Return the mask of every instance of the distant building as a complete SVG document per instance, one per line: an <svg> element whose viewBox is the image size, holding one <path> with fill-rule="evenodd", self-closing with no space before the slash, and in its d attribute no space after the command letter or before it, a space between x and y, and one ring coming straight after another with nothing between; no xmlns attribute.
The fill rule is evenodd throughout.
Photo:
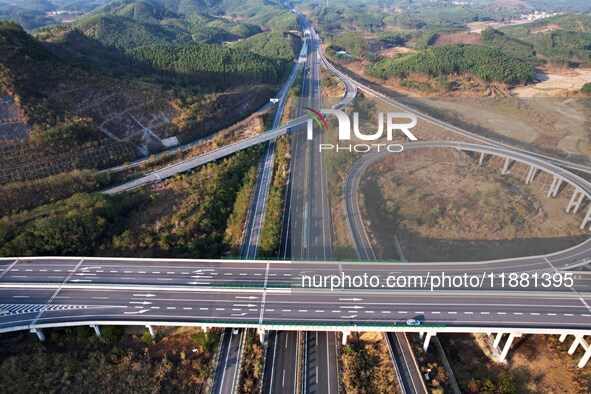
<svg viewBox="0 0 591 394"><path fill-rule="evenodd" d="M552 13L548 13L544 11L534 11L534 13L528 14L521 14L520 17L523 20L533 21L541 19L543 19L564 14L562 13L556 12Z"/></svg>
<svg viewBox="0 0 591 394"><path fill-rule="evenodd" d="M176 136L172 136L174 137L171 137L161 140L162 145L167 148L168 148L179 145L179 141L177 137Z"/></svg>

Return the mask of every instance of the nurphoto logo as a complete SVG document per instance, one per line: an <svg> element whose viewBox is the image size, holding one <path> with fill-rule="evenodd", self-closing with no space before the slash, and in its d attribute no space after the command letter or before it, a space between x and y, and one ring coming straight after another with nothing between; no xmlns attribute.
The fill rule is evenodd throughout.
<svg viewBox="0 0 591 394"><path fill-rule="evenodd" d="M401 131L410 141L416 141L419 139L409 130L417 125L417 119L415 115L407 112L387 112L384 120L384 112L378 112L378 122L377 131L371 134L366 134L361 132L359 126L359 113L353 112L353 134L358 140L365 141L377 141L383 137L385 127L386 141L392 141L394 133L394 131ZM314 139L313 130L315 122L321 130L328 131L329 127L324 114L332 115L336 116L338 123L338 141L350 141L352 136L351 129L351 122L349 117L345 112L334 109L322 109L318 111L311 108L305 107L308 111L307 134L308 141ZM373 150L379 151L383 150L387 150L391 152L399 152L403 150L403 146L399 144L376 143L368 144L364 143L358 144L331 144L323 143L319 145L319 151L330 150L343 151L364 153ZM400 119L405 119L408 121L400 123Z"/></svg>

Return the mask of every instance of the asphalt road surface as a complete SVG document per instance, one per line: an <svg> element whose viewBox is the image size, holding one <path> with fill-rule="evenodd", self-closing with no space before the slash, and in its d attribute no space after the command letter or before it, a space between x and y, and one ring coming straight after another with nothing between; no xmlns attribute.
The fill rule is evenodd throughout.
<svg viewBox="0 0 591 394"><path fill-rule="evenodd" d="M267 353L265 367L265 371L263 389L263 393L278 393L276 394L291 393L296 394L297 390L297 385L298 367L297 363L298 355L298 337L300 333L296 331L273 331L269 336Z"/></svg>
<svg viewBox="0 0 591 394"><path fill-rule="evenodd" d="M239 328L239 334L233 334L233 329L229 328L224 330L216 372L214 379L214 384L212 392L216 394L231 393L235 393L235 386L238 382L238 373L240 348L242 337L244 330Z"/></svg>
<svg viewBox="0 0 591 394"><path fill-rule="evenodd" d="M59 287L33 288L29 286L6 287L0 286L0 332L12 331L45 326L92 324L91 322L109 322L120 324L143 324L148 321L155 325L213 325L228 324L233 326L260 325L271 330L280 325L317 326L319 331L352 327L362 330L377 324L407 331L417 331L425 327L402 327L408 318L422 318L425 324L441 326L439 331L470 332L470 328L489 328L493 331L503 328L583 330L591 334L591 293L556 293L552 292L526 293L450 292L400 293L364 292L352 297L350 293L326 292L303 292L280 290L265 293L264 312L261 317L262 290L215 290L205 291L145 288L81 288Z"/></svg>

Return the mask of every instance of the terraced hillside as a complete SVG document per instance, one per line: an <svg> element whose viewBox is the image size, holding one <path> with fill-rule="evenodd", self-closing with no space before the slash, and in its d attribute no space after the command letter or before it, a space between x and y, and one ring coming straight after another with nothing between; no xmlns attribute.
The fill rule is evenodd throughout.
<svg viewBox="0 0 591 394"><path fill-rule="evenodd" d="M99 8L71 24L43 29L33 36L14 23L0 23L0 96L8 100L0 104L0 184L40 178L78 169L103 168L135 159L163 149L163 140L173 136L180 144L205 137L247 116L269 100L289 71L300 44L300 38L287 30L297 26L295 16L274 2L267 3L254 12L259 3L223 1L206 5L197 1L116 1Z"/></svg>

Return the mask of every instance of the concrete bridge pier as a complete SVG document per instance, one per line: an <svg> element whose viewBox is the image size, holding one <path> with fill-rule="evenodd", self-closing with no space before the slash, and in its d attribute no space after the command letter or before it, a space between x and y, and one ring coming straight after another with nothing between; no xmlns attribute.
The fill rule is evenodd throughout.
<svg viewBox="0 0 591 394"><path fill-rule="evenodd" d="M93 328L97 337L101 337L100 326L98 325L90 325L91 328Z"/></svg>
<svg viewBox="0 0 591 394"><path fill-rule="evenodd" d="M155 339L156 337L155 331L152 325L146 325L146 327L148 330L152 338Z"/></svg>
<svg viewBox="0 0 591 394"><path fill-rule="evenodd" d="M42 329L38 328L31 328L30 331L32 333L34 333L38 336L39 340L43 342L46 339L44 333Z"/></svg>
<svg viewBox="0 0 591 394"><path fill-rule="evenodd" d="M562 179L556 176L555 175L548 191L547 197L556 197L560 189L560 187L562 183Z"/></svg>
<svg viewBox="0 0 591 394"><path fill-rule="evenodd" d="M258 329L259 339L259 340L261 344L264 344L265 340L265 330L264 330L260 328Z"/></svg>
<svg viewBox="0 0 591 394"><path fill-rule="evenodd" d="M344 347L347 343L347 338L350 334L350 332L343 331L342 334L342 344Z"/></svg>
<svg viewBox="0 0 591 394"><path fill-rule="evenodd" d="M562 179L558 179L553 193L552 196L555 197L557 196L563 181Z"/></svg>
<svg viewBox="0 0 591 394"><path fill-rule="evenodd" d="M585 229L587 223L591 222L591 206L590 206L586 215L581 224L580 229ZM591 230L591 225L589 229Z"/></svg>
<svg viewBox="0 0 591 394"><path fill-rule="evenodd" d="M504 334L503 332L498 332L500 333L497 333L493 342L493 349L497 349Z"/></svg>
<svg viewBox="0 0 591 394"><path fill-rule="evenodd" d="M559 338L560 343L561 342L564 342L568 334L561 334Z"/></svg>
<svg viewBox="0 0 591 394"><path fill-rule="evenodd" d="M504 164L502 171L502 173L503 175L507 173L509 168L511 164L511 160L508 158L506 158Z"/></svg>
<svg viewBox="0 0 591 394"><path fill-rule="evenodd" d="M423 351L426 352L427 352L430 342L431 338L437 334L436 332L428 331L427 331L425 339L423 345Z"/></svg>
<svg viewBox="0 0 591 394"><path fill-rule="evenodd" d="M575 189L568 204L566 209L566 213L569 213L571 209L571 208L575 207L577 202L577 198L579 194L579 191L582 195L582 191L581 191L577 188L575 188Z"/></svg>
<svg viewBox="0 0 591 394"><path fill-rule="evenodd" d="M578 368L583 368L591 357L591 345L587 343L583 335L575 335L573 342L568 350L568 354L573 355L580 344L583 347L585 351L583 356L578 364Z"/></svg>
<svg viewBox="0 0 591 394"><path fill-rule="evenodd" d="M579 369L580 368L584 368L586 364L589 360L591 357L591 346L589 346L585 352L582 358L578 364Z"/></svg>
<svg viewBox="0 0 591 394"><path fill-rule="evenodd" d="M582 345L585 349L586 351L589 347L589 346L582 335L575 335L575 337L572 344L567 353L571 355L575 352L579 345Z"/></svg>
<svg viewBox="0 0 591 394"><path fill-rule="evenodd" d="M585 194L581 191L579 198L576 203L574 207L574 213L577 213L580 206L584 200L585 196Z"/></svg>
<svg viewBox="0 0 591 394"><path fill-rule="evenodd" d="M208 327L207 326L203 326L202 329L204 333L207 333L208 331Z"/></svg>
<svg viewBox="0 0 591 394"><path fill-rule="evenodd" d="M526 184L530 184L534 179L537 173L537 168L533 166L531 166L528 172L525 182Z"/></svg>
<svg viewBox="0 0 591 394"><path fill-rule="evenodd" d="M479 165L482 165L486 159L487 155L483 152L482 151L479 159Z"/></svg>
<svg viewBox="0 0 591 394"><path fill-rule="evenodd" d="M510 333L504 346L499 359L501 362L505 362L506 357L514 339L514 338L519 337L521 337L521 333Z"/></svg>

